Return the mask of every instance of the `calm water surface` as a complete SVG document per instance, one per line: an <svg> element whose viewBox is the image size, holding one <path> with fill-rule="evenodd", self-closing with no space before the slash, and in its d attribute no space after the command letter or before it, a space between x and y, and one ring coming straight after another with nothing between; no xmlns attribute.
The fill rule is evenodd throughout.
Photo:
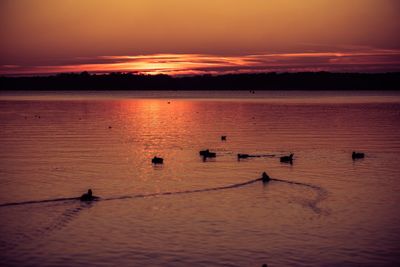
<svg viewBox="0 0 400 267"><path fill-rule="evenodd" d="M0 97L0 266L260 266L265 262L270 266L393 266L400 264L400 166L400 94L392 92L349 92L345 93L267 92L251 95L247 92L228 93L224 92L203 93L183 92L122 93L115 95L107 93L4 93ZM2 204L76 197L85 192L89 187L103 200L91 203L81 203L75 199L6 206ZM239 186L260 176L264 170L272 177L297 183L274 181L264 185L260 182ZM207 148L217 153L217 158L205 161L198 156L198 151ZM279 163L279 156L294 153L294 165ZM236 160L236 153L276 156ZM350 154L354 150L366 152L365 159L353 161ZM164 157L164 166L153 166L150 159L156 155ZM233 188L192 192L196 190L218 188L238 184ZM227 135L227 142L220 141L220 135Z"/></svg>

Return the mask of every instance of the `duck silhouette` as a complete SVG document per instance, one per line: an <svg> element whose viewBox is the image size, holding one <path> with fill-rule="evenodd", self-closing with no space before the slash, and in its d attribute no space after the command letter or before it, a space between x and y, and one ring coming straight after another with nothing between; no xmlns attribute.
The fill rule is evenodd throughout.
<svg viewBox="0 0 400 267"><path fill-rule="evenodd" d="M352 154L352 158L353 160L357 159L361 159L365 157L365 154L363 153L353 151Z"/></svg>
<svg viewBox="0 0 400 267"><path fill-rule="evenodd" d="M203 156L203 158L214 158L216 157L216 153L214 152L210 152L208 148L207 150L203 150L199 152L200 156Z"/></svg>
<svg viewBox="0 0 400 267"><path fill-rule="evenodd" d="M91 201L96 200L100 197L93 196L92 191L91 189L88 189L88 192L84 194L80 197L80 201Z"/></svg>
<svg viewBox="0 0 400 267"><path fill-rule="evenodd" d="M269 182L271 178L268 176L266 172L263 172L262 175L262 182L265 183Z"/></svg>
<svg viewBox="0 0 400 267"><path fill-rule="evenodd" d="M288 163L292 164L293 162L293 155L295 154L291 154L288 156L284 156L280 157L280 162L287 163Z"/></svg>
<svg viewBox="0 0 400 267"><path fill-rule="evenodd" d="M205 156L206 154L210 153L209 149L205 149L207 150L203 150L199 151L199 155L201 156Z"/></svg>
<svg viewBox="0 0 400 267"><path fill-rule="evenodd" d="M152 163L155 164L163 164L163 158L160 158L155 156L152 160Z"/></svg>
<svg viewBox="0 0 400 267"><path fill-rule="evenodd" d="M251 156L248 154L237 154L238 161L240 159L245 159Z"/></svg>

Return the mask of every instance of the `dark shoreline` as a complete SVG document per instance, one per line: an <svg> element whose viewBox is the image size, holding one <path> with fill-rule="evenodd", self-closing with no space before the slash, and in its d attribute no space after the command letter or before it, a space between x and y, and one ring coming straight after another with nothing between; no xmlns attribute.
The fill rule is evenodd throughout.
<svg viewBox="0 0 400 267"><path fill-rule="evenodd" d="M400 72L388 73L331 73L327 72L277 73L241 74L209 75L176 77L165 75L143 75L127 73L91 74L87 72L81 73L66 73L48 76L0 77L0 90L53 90L156 90L273 90L400 90Z"/></svg>

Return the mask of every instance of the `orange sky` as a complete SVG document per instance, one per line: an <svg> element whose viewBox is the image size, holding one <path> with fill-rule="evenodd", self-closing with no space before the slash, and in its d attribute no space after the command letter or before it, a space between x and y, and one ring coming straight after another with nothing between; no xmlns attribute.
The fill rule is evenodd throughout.
<svg viewBox="0 0 400 267"><path fill-rule="evenodd" d="M0 0L0 74L22 74L67 72L87 70L96 72L121 71L179 74L268 71L306 71L311 70L380 72L400 70L400 1L396 0L204 0L131 0L120 1L90 0Z"/></svg>

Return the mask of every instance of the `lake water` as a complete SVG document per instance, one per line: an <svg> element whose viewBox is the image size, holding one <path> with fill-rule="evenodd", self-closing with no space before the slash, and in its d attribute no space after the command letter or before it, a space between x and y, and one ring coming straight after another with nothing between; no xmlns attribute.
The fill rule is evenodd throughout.
<svg viewBox="0 0 400 267"><path fill-rule="evenodd" d="M269 266L394 266L400 264L400 164L400 92L251 92L173 92L57 92L1 92L0 97L0 266L260 266L266 262ZM71 198L79 196L89 188L102 199L86 204ZM207 148L217 153L217 158L204 161L197 152ZM244 183L259 178L264 170L279 181ZM295 153L293 164L280 163L279 156ZM237 161L237 153L268 155ZM351 155L353 150L365 152L366 158L353 161ZM163 156L164 164L160 166L151 165L153 156ZM221 135L227 135L227 141L221 141Z"/></svg>

